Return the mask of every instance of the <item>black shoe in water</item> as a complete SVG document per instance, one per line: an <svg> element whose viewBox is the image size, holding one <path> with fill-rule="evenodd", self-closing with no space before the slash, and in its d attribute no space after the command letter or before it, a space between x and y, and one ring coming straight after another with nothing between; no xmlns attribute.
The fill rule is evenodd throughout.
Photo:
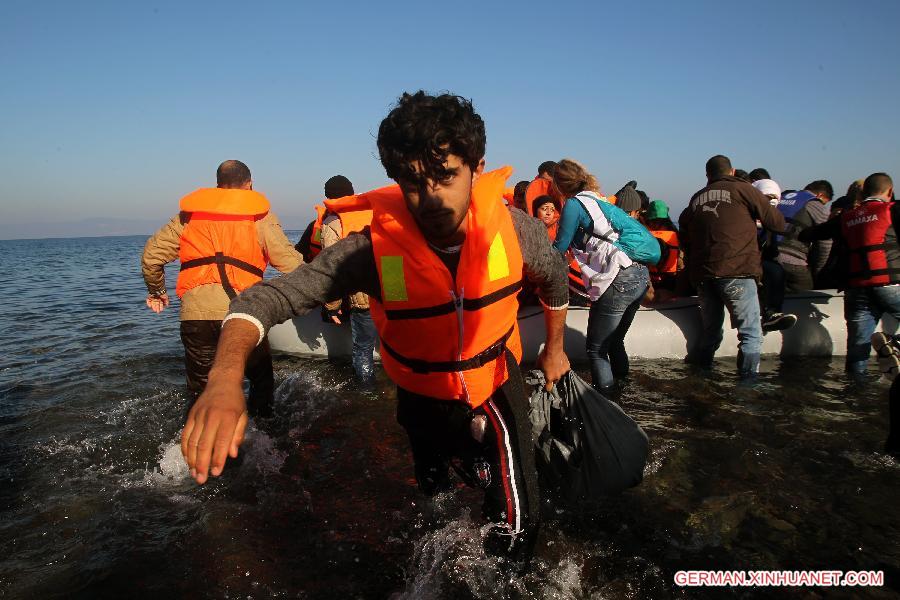
<svg viewBox="0 0 900 600"><path fill-rule="evenodd" d="M797 320L796 315L790 314L786 314L775 312L763 317L762 324L762 328L764 332L768 332L785 330L796 324Z"/></svg>

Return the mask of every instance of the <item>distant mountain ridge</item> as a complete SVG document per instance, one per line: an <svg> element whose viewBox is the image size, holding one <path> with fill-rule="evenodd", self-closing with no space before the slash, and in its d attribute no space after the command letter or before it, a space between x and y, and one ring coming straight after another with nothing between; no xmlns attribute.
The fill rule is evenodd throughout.
<svg viewBox="0 0 900 600"><path fill-rule="evenodd" d="M84 219L77 221L56 222L6 223L0 222L0 240L58 238L97 237L139 235L152 235L164 224L166 220L97 217ZM299 223L300 219L293 219L289 218L283 224L285 231L293 231L300 227ZM305 227L306 223L301 226Z"/></svg>

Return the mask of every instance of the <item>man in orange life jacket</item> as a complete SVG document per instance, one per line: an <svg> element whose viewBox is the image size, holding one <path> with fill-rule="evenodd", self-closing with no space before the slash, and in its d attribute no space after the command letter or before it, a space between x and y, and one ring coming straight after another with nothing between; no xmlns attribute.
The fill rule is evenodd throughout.
<svg viewBox="0 0 900 600"><path fill-rule="evenodd" d="M864 201L859 205L842 213L839 219L833 219L810 230L811 234L799 236L802 241L841 237L848 247L849 255L848 283L844 300L844 312L847 323L847 345L846 370L852 375L860 376L866 372L871 346L871 337L883 315L887 313L900 320L900 224L900 203L895 202L892 178L885 173L874 173L865 179L863 186Z"/></svg>
<svg viewBox="0 0 900 600"><path fill-rule="evenodd" d="M277 218L270 210L266 197L252 190L251 173L244 163L234 160L222 162L217 171L217 187L200 189L182 198L179 213L147 241L142 258L142 272L148 289L147 306L158 314L169 304L163 266L179 257L181 264L176 290L181 302L181 338L184 345L187 383L192 405L205 387L221 328L231 298L260 280L268 262L282 272L292 271L303 262L284 234ZM246 374L250 382L250 407L255 415L270 416L274 386L272 364L267 343L261 343L247 362Z"/></svg>
<svg viewBox="0 0 900 600"><path fill-rule="evenodd" d="M247 357L271 326L338 296L360 291L370 295L370 307L381 341L382 366L398 386L398 422L406 429L411 445L417 482L430 495L448 488L451 461L466 482L484 489L483 515L494 524L484 543L489 552L517 555L528 551L539 517L538 491L526 392L519 370L521 347L516 318L516 295L525 276L536 285L545 309L547 341L537 361L552 386L570 367L562 346L567 304L565 263L548 242L544 224L522 212L506 209L501 197L511 168L484 173L485 125L468 100L453 95L428 96L423 91L403 95L378 129L378 149L387 174L399 184L362 194L373 206L372 227L348 236L321 252L316 260L287 275L254 287L231 304L207 389L189 414L182 437L182 451L194 477L200 483L221 474L227 456L236 457L246 428L245 400L238 381Z"/></svg>

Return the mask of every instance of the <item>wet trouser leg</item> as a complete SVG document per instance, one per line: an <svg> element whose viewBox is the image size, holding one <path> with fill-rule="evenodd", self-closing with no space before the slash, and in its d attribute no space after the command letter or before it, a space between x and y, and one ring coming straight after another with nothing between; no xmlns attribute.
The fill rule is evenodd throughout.
<svg viewBox="0 0 900 600"><path fill-rule="evenodd" d="M852 374L863 374L866 370L871 347L870 339L885 312L900 320L900 285L889 285L886 286L848 288L845 293L844 310L847 323L847 346L846 369Z"/></svg>
<svg viewBox="0 0 900 600"><path fill-rule="evenodd" d="M271 353L267 337L250 354L245 370L245 375L249 381L249 391L247 404L249 416L267 418L272 416L274 400L274 374Z"/></svg>
<svg viewBox="0 0 900 600"><path fill-rule="evenodd" d="M782 312L785 290L785 271L781 264L771 260L762 260L762 268L763 274L762 279L763 283L762 287L757 290L759 299L758 302L762 307L765 315Z"/></svg>
<svg viewBox="0 0 900 600"><path fill-rule="evenodd" d="M711 365L715 352L721 343L723 335L724 309L728 309L731 319L731 327L738 329L739 349L737 363L739 374L743 377L750 376L758 372L762 341L760 310L755 280L751 278L722 278L704 280L698 288L703 326L702 338L691 358L690 362L707 366Z"/></svg>
<svg viewBox="0 0 900 600"><path fill-rule="evenodd" d="M760 309L758 298L756 281L751 278L736 278L732 279L720 280L724 303L730 314L732 327L738 330L738 349L737 364L738 372L741 377L749 377L758 373L762 343L762 333ZM783 286L780 294L783 299Z"/></svg>
<svg viewBox="0 0 900 600"><path fill-rule="evenodd" d="M724 310L724 304L720 296L716 280L703 280L698 286L698 295L702 328L701 335L695 347L688 355L688 362L708 368L712 366L715 354L721 343L723 338Z"/></svg>
<svg viewBox="0 0 900 600"><path fill-rule="evenodd" d="M369 310L352 308L350 314L352 349L352 362L355 373L358 379L364 382L371 381L374 376L374 360L373 356L377 335Z"/></svg>
<svg viewBox="0 0 900 600"><path fill-rule="evenodd" d="M629 267L621 269L604 293L591 304L586 335L586 353L591 363L592 381L595 388L606 389L614 386L614 376L628 374L628 360L624 345L624 338L649 284L649 273L644 265L635 263Z"/></svg>
<svg viewBox="0 0 900 600"><path fill-rule="evenodd" d="M467 482L484 489L483 517L497 524L485 541L486 548L492 552L515 556L530 552L539 519L539 494L530 423L527 415L528 399L519 369L513 360L509 360L511 377L485 403L473 410L465 402L436 400L398 388L398 422L406 429L412 450L417 482L424 493L433 494L450 488L448 469L453 458L461 460ZM483 434L479 431L478 423L484 424Z"/></svg>
<svg viewBox="0 0 900 600"><path fill-rule="evenodd" d="M187 385L190 399L188 409L191 407L205 388L213 361L222 325L221 321L211 320L188 320L180 322L180 334L185 350L185 365ZM244 374L250 379L250 392L248 400L248 412L253 416L271 416L274 387L274 375L268 341L264 341L252 351Z"/></svg>

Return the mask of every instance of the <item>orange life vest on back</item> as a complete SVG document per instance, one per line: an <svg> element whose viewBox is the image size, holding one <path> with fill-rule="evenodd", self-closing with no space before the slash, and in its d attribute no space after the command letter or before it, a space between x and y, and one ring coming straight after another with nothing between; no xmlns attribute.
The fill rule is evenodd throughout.
<svg viewBox="0 0 900 600"><path fill-rule="evenodd" d="M309 245L310 247L310 260L320 253L322 249L322 223L326 210L324 206L319 205L315 205L314 208L317 214L311 233Z"/></svg>
<svg viewBox="0 0 900 600"><path fill-rule="evenodd" d="M657 231L651 230L650 233L660 241L662 246L661 258L658 264L649 266L650 275L675 274L677 269L679 250L680 249L678 236L676 231L666 230L661 230Z"/></svg>
<svg viewBox="0 0 900 600"><path fill-rule="evenodd" d="M179 256L181 265L176 287L177 296L182 297L189 290L197 286L214 283L221 284L230 298L262 279L267 262L259 243L255 222L266 216L270 208L268 200L261 194L252 190L213 188L202 188L182 198L180 204L182 219L186 224L180 239Z"/></svg>
<svg viewBox="0 0 900 600"><path fill-rule="evenodd" d="M327 210L336 214L340 218L342 231L341 237L344 238L351 233L362 231L363 229L371 224L373 211L369 202L368 198L362 195L352 195L334 199L326 199L324 203Z"/></svg>
<svg viewBox="0 0 900 600"><path fill-rule="evenodd" d="M374 212L371 229L372 245L381 287L381 299L371 298L371 313L380 337L382 363L387 373L398 386L415 393L439 399L464 401L473 407L481 406L508 378L506 350L510 351L518 363L522 354L516 317L518 308L517 292L522 288L523 260L511 217L501 198L503 187L512 170L510 166L480 176L474 184L468 213L466 238L462 246L455 279L445 265L428 244L408 210L399 187L392 186L364 194L370 201Z"/></svg>

